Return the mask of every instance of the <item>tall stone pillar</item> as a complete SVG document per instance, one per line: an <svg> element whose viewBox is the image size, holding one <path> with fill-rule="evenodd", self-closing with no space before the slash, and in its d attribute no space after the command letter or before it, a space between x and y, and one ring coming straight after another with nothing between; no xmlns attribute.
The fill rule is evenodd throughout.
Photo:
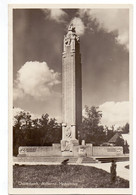
<svg viewBox="0 0 136 195"><path fill-rule="evenodd" d="M71 24L68 29L66 36L64 36L64 47L62 57L62 114L63 116L62 131L61 150L62 152L67 151L72 152L73 150L73 146L79 144L78 141L78 132L80 125L82 121L82 90L81 69L81 62L80 47L80 43L79 36L76 35L75 27Z"/></svg>

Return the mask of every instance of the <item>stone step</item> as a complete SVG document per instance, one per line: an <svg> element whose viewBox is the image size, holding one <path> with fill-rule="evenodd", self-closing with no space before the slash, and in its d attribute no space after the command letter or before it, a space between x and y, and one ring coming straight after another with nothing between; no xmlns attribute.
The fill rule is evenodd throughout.
<svg viewBox="0 0 136 195"><path fill-rule="evenodd" d="M17 163L18 162L41 162L45 163L43 162L47 163L45 162L50 163L62 163L64 160L69 159L68 162L68 164L71 163L96 163L99 161L97 160L96 160L90 157L79 157L81 158L75 157L60 157L62 156L58 157L57 156L55 157L49 157L37 156L33 156L27 157L19 156L13 160Z"/></svg>
<svg viewBox="0 0 136 195"><path fill-rule="evenodd" d="M45 157L41 156L40 158L40 156L36 157L38 156L24 157L19 156L14 160L17 162L55 162L60 163L65 160L68 159L69 159L68 163L76 163L76 162L78 158L76 157L69 157L71 158L67 157Z"/></svg>
<svg viewBox="0 0 136 195"><path fill-rule="evenodd" d="M97 163L98 161L90 157L84 157L82 161L82 163Z"/></svg>

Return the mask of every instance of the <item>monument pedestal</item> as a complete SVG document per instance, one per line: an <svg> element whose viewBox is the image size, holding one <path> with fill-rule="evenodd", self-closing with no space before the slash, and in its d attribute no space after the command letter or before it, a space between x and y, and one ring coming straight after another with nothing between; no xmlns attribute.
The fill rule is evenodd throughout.
<svg viewBox="0 0 136 195"><path fill-rule="evenodd" d="M72 140L61 140L61 150L62 156L74 156L74 147L79 145L79 141L76 139Z"/></svg>

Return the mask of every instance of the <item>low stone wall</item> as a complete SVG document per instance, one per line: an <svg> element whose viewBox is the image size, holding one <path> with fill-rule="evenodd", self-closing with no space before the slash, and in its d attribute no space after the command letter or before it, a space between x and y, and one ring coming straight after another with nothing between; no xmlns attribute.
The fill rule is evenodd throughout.
<svg viewBox="0 0 136 195"><path fill-rule="evenodd" d="M37 146L23 146L19 147L19 156L61 156L61 151L60 144L53 144L53 146L42 146L44 147L40 146L39 147Z"/></svg>
<svg viewBox="0 0 136 195"><path fill-rule="evenodd" d="M93 146L92 150L93 156L114 156L123 155L123 147L117 146L112 147L111 145L111 147L103 146Z"/></svg>
<svg viewBox="0 0 136 195"><path fill-rule="evenodd" d="M54 144L51 146L32 146L23 146L19 147L19 156L70 156L68 155L77 157L80 156L89 156L87 157L95 156L118 156L123 155L123 148L121 147L112 147L96 146L92 146L92 144L81 145L75 146L74 145L73 150L71 153L66 151L66 152L62 154L61 149L61 145L59 144Z"/></svg>

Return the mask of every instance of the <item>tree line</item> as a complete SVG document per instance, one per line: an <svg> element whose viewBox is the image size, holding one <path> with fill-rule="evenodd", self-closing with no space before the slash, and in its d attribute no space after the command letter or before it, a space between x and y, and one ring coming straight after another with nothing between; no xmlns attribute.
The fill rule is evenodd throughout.
<svg viewBox="0 0 136 195"><path fill-rule="evenodd" d="M62 138L62 124L57 122L58 121L54 118L50 118L48 114L47 113L42 115L41 118L33 119L30 113L24 111L20 111L19 113L14 116L13 135L13 155L17 156L19 146L49 146L53 144L51 143L59 143ZM78 139L81 144L82 139L83 141L84 139L86 143L93 143L93 145L100 145L104 143L104 142L108 142L109 140L116 132L113 126L113 130L109 130L107 126L106 129L101 123L102 113L99 109L99 107L92 106L92 107L85 106L85 113L83 117L82 124L81 124L79 129L78 130ZM129 125L128 123L123 127L122 128L122 133L128 133L129 131ZM122 143L120 139L117 145L119 145Z"/></svg>
<svg viewBox="0 0 136 195"><path fill-rule="evenodd" d="M13 155L17 155L19 146L48 146L53 144L51 143L59 143L60 141L61 136L62 138L61 124L57 123L57 120L54 118L49 118L49 115L47 114L43 114L40 119L31 119L31 117L30 113L23 111L20 112L20 113L15 116L14 117L13 136Z"/></svg>

